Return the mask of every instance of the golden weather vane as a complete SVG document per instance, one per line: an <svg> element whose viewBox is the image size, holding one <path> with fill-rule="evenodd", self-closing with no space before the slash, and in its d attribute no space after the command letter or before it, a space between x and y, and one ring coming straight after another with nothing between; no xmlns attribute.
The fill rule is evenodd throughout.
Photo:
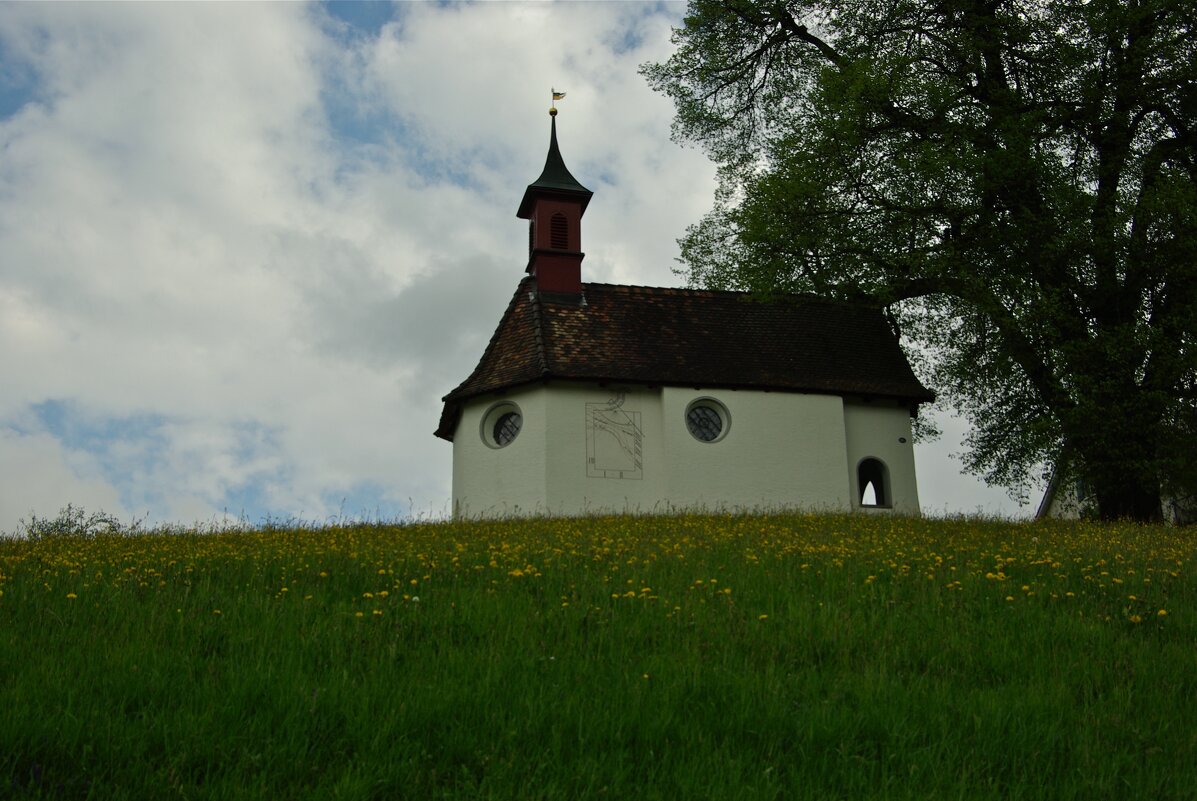
<svg viewBox="0 0 1197 801"><path fill-rule="evenodd" d="M566 94L565 92L559 92L551 88L552 99L553 103L551 104L550 113L555 115L557 111L555 104L557 101L565 98Z"/></svg>

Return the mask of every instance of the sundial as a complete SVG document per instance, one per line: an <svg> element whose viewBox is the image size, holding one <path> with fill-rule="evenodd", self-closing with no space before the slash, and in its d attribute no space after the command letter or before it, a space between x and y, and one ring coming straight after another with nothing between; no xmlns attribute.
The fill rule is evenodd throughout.
<svg viewBox="0 0 1197 801"><path fill-rule="evenodd" d="M624 409L625 395L621 392L604 403L586 403L586 437L587 477L618 479L639 479L643 478L641 412Z"/></svg>

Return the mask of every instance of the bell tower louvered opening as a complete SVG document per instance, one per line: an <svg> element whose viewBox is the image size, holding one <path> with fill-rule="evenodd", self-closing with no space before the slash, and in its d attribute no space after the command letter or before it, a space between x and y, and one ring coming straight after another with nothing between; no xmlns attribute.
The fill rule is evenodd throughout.
<svg viewBox="0 0 1197 801"><path fill-rule="evenodd" d="M552 216L550 223L550 247L559 250L564 250L568 249L568 223L564 214L557 213Z"/></svg>

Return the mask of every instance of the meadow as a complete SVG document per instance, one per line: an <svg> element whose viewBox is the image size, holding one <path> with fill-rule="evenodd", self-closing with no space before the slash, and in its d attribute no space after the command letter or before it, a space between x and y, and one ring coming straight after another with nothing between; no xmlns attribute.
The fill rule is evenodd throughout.
<svg viewBox="0 0 1197 801"><path fill-rule="evenodd" d="M1197 791L1197 532L1186 529L1067 522L1027 523L858 516L718 515L311 527L268 525L249 531L68 535L0 539L0 798L545 799L1193 798Z"/></svg>

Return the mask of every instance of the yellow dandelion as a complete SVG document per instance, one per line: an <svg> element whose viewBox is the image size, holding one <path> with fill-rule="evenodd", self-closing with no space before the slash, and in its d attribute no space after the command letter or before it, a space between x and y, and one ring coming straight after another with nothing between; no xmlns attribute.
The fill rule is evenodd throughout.
<svg viewBox="0 0 1197 801"><path fill-rule="evenodd" d="M758 616L758 621L763 621L768 619L768 615L766 614L762 614Z"/></svg>
<svg viewBox="0 0 1197 801"><path fill-rule="evenodd" d="M364 617L364 613L362 611L358 611L356 612L355 613L355 617L360 618Z"/></svg>
<svg viewBox="0 0 1197 801"><path fill-rule="evenodd" d="M1164 617L1168 614L1167 610L1160 608L1157 613L1157 617Z"/></svg>

